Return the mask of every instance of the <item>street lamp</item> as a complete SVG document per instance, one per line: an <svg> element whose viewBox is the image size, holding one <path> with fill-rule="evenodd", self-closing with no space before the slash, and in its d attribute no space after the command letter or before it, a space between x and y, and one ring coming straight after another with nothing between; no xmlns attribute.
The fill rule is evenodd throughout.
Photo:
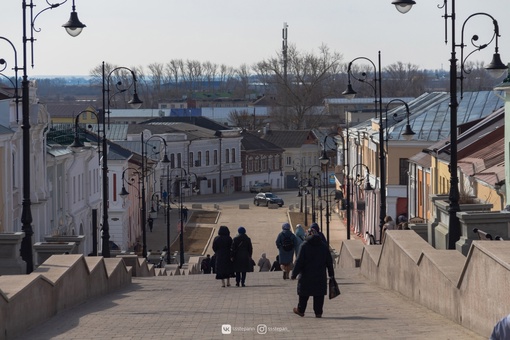
<svg viewBox="0 0 510 340"><path fill-rule="evenodd" d="M82 149L85 145L80 141L79 134L79 117L84 113L89 113L95 116L98 126L99 122L98 116L96 112L91 110L83 110L76 115L75 120L75 135L73 143L69 147L73 149ZM93 246L92 254L97 257L97 225L94 225L92 230ZM99 140L98 141L98 153L100 154L102 153Z"/></svg>
<svg viewBox="0 0 510 340"><path fill-rule="evenodd" d="M119 93L123 93L133 86L134 90L132 99L128 102L132 108L136 109L140 107L142 103L138 96L136 85L137 80L134 71L126 67L116 67L106 75L105 64L103 60L102 67L102 148L103 152L102 167L103 210L102 229L102 256L108 258L110 257L110 252L109 239L110 241L108 214L109 196L108 161L106 126L106 121L110 114L110 101L112 97ZM111 77L114 71L125 70L131 73L132 83L127 86L123 86L122 82L118 81L115 86L116 86L117 92L110 96L110 87Z"/></svg>
<svg viewBox="0 0 510 340"><path fill-rule="evenodd" d="M319 180L319 188L320 186L320 172L318 172L314 174L312 174L312 169L315 167L319 168L319 166L318 165L314 165L308 169L308 178L307 187L309 191L311 189L312 194L312 198L311 202L312 206L312 223L318 221L316 221L315 200L315 189L317 186L315 181ZM321 228L322 230L322 226L321 224Z"/></svg>
<svg viewBox="0 0 510 340"><path fill-rule="evenodd" d="M381 144L384 139L384 136L382 111L382 95L381 54L379 50L378 55L378 66L377 68L373 61L365 57L357 57L350 62L348 66L348 85L346 90L342 94L348 98L353 98L356 94L351 84L351 76L358 81L366 84L373 88L374 94L375 113L379 115L379 139ZM381 238L384 224L384 220L386 216L386 169L385 165L386 161L386 156L382 144L379 146L380 188L380 207L379 220L380 236ZM358 60L366 60L374 67L374 75L373 84L367 81L367 74L363 71L360 78L355 77L352 73L352 63Z"/></svg>
<svg viewBox="0 0 510 340"><path fill-rule="evenodd" d="M507 66L502 63L499 53L498 40L500 36L498 22L491 15L481 12L470 15L464 22L462 26L461 39L461 45L456 44L456 27L455 22L456 18L455 5L455 0L451 0L451 14L448 14L448 1L444 0L443 4L440 8L444 8L445 30L445 37L447 34L447 20L451 19L451 39L450 80L450 164L449 213L448 249L455 249L456 242L460 239L461 233L460 223L456 213L460 211L459 200L459 181L457 173L457 112L459 104L457 98L457 81L460 80L461 88L460 94L462 99L464 73L470 73L464 68L467 58L472 54L485 48L495 40L495 51L491 63L485 67L493 77L499 77L506 73ZM467 22L472 18L480 15L485 16L490 18L494 26L494 32L488 43L482 44L477 43L479 36L474 34L471 39L474 50L464 57L464 29ZM392 2L401 13L407 13L416 2L412 0L397 0ZM457 71L457 65L456 48L460 46L461 54L460 75Z"/></svg>
<svg viewBox="0 0 510 340"><path fill-rule="evenodd" d="M120 197L125 200L129 194L125 187L124 183L127 182L129 186L134 186L134 178L130 177L129 179L125 179L125 173L130 170L132 174L138 176L138 186L137 190L139 194L138 193L138 198L141 199L141 213L140 222L143 236L142 255L145 259L147 256L147 252L146 235L145 231L146 227L145 223L146 219L146 203L145 190L143 168L141 172L131 167L127 167L122 173L122 188L119 194Z"/></svg>
<svg viewBox="0 0 510 340"><path fill-rule="evenodd" d="M170 163L167 154L167 145L166 141L162 136L154 135L148 138L147 141L144 141L144 136L143 132L140 134L141 138L141 152L142 160L141 158L142 192L142 218L143 220L141 224L142 228L143 248L143 253L142 255L145 259L147 256L146 231L146 219L145 212L146 214L145 204L146 206L145 197L145 182L147 175L147 165L146 161L147 155L147 145L150 140L154 138L157 138L163 141L164 145L164 156L162 162L166 164ZM153 150L157 147L153 146Z"/></svg>
<svg viewBox="0 0 510 340"><path fill-rule="evenodd" d="M183 196L184 194L182 189L189 189L188 178L188 172L183 167L178 167L171 170L170 176L173 176L174 171L178 170L180 172L180 176L175 176L175 181L178 185L179 206L180 226L179 225L180 233L179 237L180 259L179 268L182 268L184 261L184 225L183 202Z"/></svg>
<svg viewBox="0 0 510 340"><path fill-rule="evenodd" d="M326 147L326 142L328 137L327 134L324 138L323 143L323 149L322 156L319 158L320 162L325 169L324 172L325 173L324 178L324 189L327 196L328 194L326 201L326 230L327 232L326 237L328 246L329 248L329 233L330 229L329 220L329 199L328 190L327 192L329 178L328 177L328 172L329 158L327 154Z"/></svg>
<svg viewBox="0 0 510 340"><path fill-rule="evenodd" d="M14 50L15 56L15 71L16 83L15 96L16 104L19 104L17 74L17 70L22 70L22 92L21 96L22 112L22 158L23 170L22 177L23 187L22 210L21 218L22 230L25 235L22 241L20 251L22 259L26 262L26 269L27 275L33 271L33 262L32 239L33 232L32 223L31 201L30 196L31 192L30 185L30 151L31 147L30 124L30 110L29 83L27 71L28 59L28 49L27 42L31 43L31 65L34 66L34 61L33 44L35 40L33 34L41 30L35 28L35 21L40 14L46 10L56 8L68 1L66 0L60 3L51 4L47 1L48 7L34 14L34 5L32 0L28 3L24 0L22 2L22 45L23 63L20 69L17 64L17 53L11 41L5 38L1 38L9 43ZM68 32L75 31L73 36L77 36L85 25L78 21L73 0L73 11L71 17L76 20L69 20L64 26ZM27 37L27 24L30 24L30 38ZM30 19L27 18L27 7L30 11Z"/></svg>

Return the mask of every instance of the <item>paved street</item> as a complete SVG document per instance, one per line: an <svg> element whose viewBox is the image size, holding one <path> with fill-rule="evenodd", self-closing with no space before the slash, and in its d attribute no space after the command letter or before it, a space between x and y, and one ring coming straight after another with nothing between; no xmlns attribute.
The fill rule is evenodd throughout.
<svg viewBox="0 0 510 340"><path fill-rule="evenodd" d="M280 339L478 339L484 338L393 292L382 289L370 283L355 270L341 270L337 267L336 276L343 294L332 300L326 300L323 319L315 319L310 300L304 319L296 315L291 310L297 304L296 281L282 279L281 272L249 273L245 288L228 287L222 288L220 282L211 275L203 275L133 278L133 284L122 290L85 303L60 314L25 334L22 339L226 339L230 338L251 339L255 338ZM244 194L221 204L221 214L217 225L228 225L233 235L237 233L237 226L244 225L254 244L254 260L258 260L261 252L266 252L272 261L277 253L274 242L282 223L286 221L286 208L272 209L250 205L250 209L239 209L239 203L253 198ZM332 246L345 235L345 230L336 217L331 224ZM202 197L203 204L208 204L207 197ZM217 203L218 197L209 198Z"/></svg>

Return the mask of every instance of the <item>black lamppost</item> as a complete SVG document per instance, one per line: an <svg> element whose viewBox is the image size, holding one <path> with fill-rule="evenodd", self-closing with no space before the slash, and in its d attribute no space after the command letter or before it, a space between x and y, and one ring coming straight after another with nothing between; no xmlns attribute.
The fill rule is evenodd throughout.
<svg viewBox="0 0 510 340"><path fill-rule="evenodd" d="M379 118L379 136L380 144L384 139L383 119L382 114L382 89L381 82L382 84L381 65L381 53L379 50L378 55L378 65L377 68L373 61L365 57L357 57L350 62L348 66L348 87L342 94L349 98L354 98L357 92L353 90L351 83L351 76L358 81L369 85L374 91L374 95L375 111ZM382 144L379 148L380 172L380 208L379 219L380 237L382 237L382 233L384 222L386 215L386 169L385 165L386 161L386 157L382 147ZM374 67L374 80L373 78L374 85L367 81L367 74L363 71L360 78L355 77L352 73L352 64L357 60L366 60Z"/></svg>
<svg viewBox="0 0 510 340"><path fill-rule="evenodd" d="M18 70L22 69L22 89L21 93L22 113L22 158L23 170L22 174L23 190L21 222L23 231L25 235L22 241L20 251L22 259L26 262L26 270L27 274L31 273L33 269L32 235L33 235L30 192L30 151L31 147L30 132L30 110L29 83L27 71L28 65L28 48L27 43L30 42L31 46L31 65L34 65L33 43L35 40L33 36L34 32L38 32L41 30L34 27L36 18L44 11L58 7L68 1L66 0L60 3L52 4L47 2L48 6L34 15L34 5L32 0L27 4L27 0L22 0L22 45L23 63L21 68L18 67L17 60L17 53L11 41L2 37L1 38L9 43L14 50L15 56L15 95L14 97L17 105L19 103L17 75ZM70 20L63 25L71 36L77 36L85 26L78 19L73 0L72 12ZM27 37L27 24L29 24L30 38ZM27 7L30 11L30 19L27 18Z"/></svg>
<svg viewBox="0 0 510 340"><path fill-rule="evenodd" d="M323 150L322 155L319 159L321 163L324 168L324 190L327 196L326 199L326 232L327 232L326 236L328 247L329 245L329 234L330 230L329 219L329 196L327 188L328 188L328 184L329 180L328 175L329 158L327 154L326 147L326 142L328 137L327 134L324 138L323 143Z"/></svg>
<svg viewBox="0 0 510 340"><path fill-rule="evenodd" d="M102 256L108 258L110 257L110 248L109 244L110 240L108 215L109 197L108 161L108 156L106 126L106 121L110 114L110 99L116 94L125 92L133 85L134 91L132 99L128 102L131 106L131 107L136 109L140 107L142 103L138 96L136 86L137 81L134 71L126 67L117 67L115 68L107 74L105 70L105 61L102 64L102 148L103 152L102 167L102 183L103 195L102 200L103 208L102 231ZM123 86L122 82L118 81L115 85L117 92L110 96L110 87L111 77L113 73L121 70L125 70L131 73L132 83L127 86Z"/></svg>
<svg viewBox="0 0 510 340"><path fill-rule="evenodd" d="M449 213L448 249L455 249L456 242L460 239L461 233L460 223L456 213L460 211L459 200L459 190L458 185L459 181L457 173L457 112L459 104L457 98L457 81L460 80L461 88L460 94L462 99L464 73L470 73L464 67L467 58L473 53L481 50L485 48L495 40L495 51L491 63L485 67L495 78L501 77L507 71L507 66L502 63L499 53L498 40L500 36L498 22L491 15L481 12L470 15L464 22L462 26L461 39L461 45L456 44L456 27L455 23L456 17L455 4L455 0L451 0L451 13L448 14L447 0L444 0L443 4L440 8L444 8L445 30L445 41L447 44L447 20L451 19L451 46L450 69L450 158L450 164ZM474 34L470 41L475 49L464 58L464 28L469 19L480 15L485 16L490 18L494 26L494 32L488 43L482 44L477 43L479 36ZM400 13L407 13L416 2L413 0L397 0L392 2ZM456 47L460 47L461 53L461 57L460 74L458 73L456 51Z"/></svg>
<svg viewBox="0 0 510 340"><path fill-rule="evenodd" d="M119 194L125 200L129 194L125 187L124 183L126 182L130 185L133 185L134 179L135 178L131 177L129 179L125 179L125 174L127 171L131 171L131 174L138 176L138 187L137 189L139 193L138 198L141 199L141 214L140 221L142 232L143 240L142 251L142 255L145 259L147 256L147 249L145 228L146 228L145 222L146 220L146 204L145 189L143 169L140 172L139 170L129 167L122 172L122 188Z"/></svg>
<svg viewBox="0 0 510 340"><path fill-rule="evenodd" d="M386 127L388 127L388 119L387 115L390 105L395 102L400 102L405 105L407 123L405 129L405 130L401 135L407 140L411 140L413 135L415 135L415 133L412 129L410 125L410 110L408 104L404 101L400 99L391 99L386 105L385 111L386 119Z"/></svg>
<svg viewBox="0 0 510 340"><path fill-rule="evenodd" d="M315 190L317 186L316 183L318 179L319 183L319 188L320 186L320 172L318 172L314 174L312 174L312 170L314 167L321 168L317 165L314 165L308 169L308 178L307 187L310 191L310 188L312 193L312 198L311 202L312 206L312 223L318 221L316 221L315 200ZM321 228L322 230L322 226L321 224Z"/></svg>
<svg viewBox="0 0 510 340"><path fill-rule="evenodd" d="M180 222L179 220L180 226L179 225L180 232L179 237L180 259L179 268L182 268L185 259L184 258L184 224L183 201L183 196L184 194L182 189L189 189L188 178L188 172L183 167L178 167L171 170L170 175L172 177L173 172L177 170L180 172L180 176L175 176L175 182L177 183L179 200L179 210Z"/></svg>
<svg viewBox="0 0 510 340"><path fill-rule="evenodd" d="M79 117L84 113L89 113L95 116L98 126L99 124L99 120L98 115L95 111L89 110L83 110L76 115L75 120L75 135L73 143L69 147L73 149L82 149L85 145L80 141L79 134ZM97 225L93 225L93 239L92 244L93 242L93 248L92 252L93 256L97 256L97 248L98 243L97 234ZM99 139L98 141L98 153L101 154L102 152L100 146Z"/></svg>
<svg viewBox="0 0 510 340"><path fill-rule="evenodd" d="M154 135L150 137L145 141L143 132L140 134L141 138L141 152L142 160L141 158L142 192L142 198L145 202L142 202L143 219L142 224L143 252L143 257L146 258L147 256L146 231L146 227L145 204L146 206L145 197L145 182L147 175L147 165L146 161L147 155L147 145L150 140L156 138L160 139L164 144L164 155L162 163L169 164L170 162L167 155L167 145L166 140L162 137L158 135ZM153 146L154 150L157 147Z"/></svg>

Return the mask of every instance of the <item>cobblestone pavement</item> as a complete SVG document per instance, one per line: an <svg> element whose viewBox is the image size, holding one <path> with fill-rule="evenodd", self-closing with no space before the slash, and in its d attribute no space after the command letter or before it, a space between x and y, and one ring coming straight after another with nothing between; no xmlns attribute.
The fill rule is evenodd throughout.
<svg viewBox="0 0 510 340"><path fill-rule="evenodd" d="M122 290L87 302L57 315L48 321L24 334L22 339L236 339L449 339L483 339L483 337L391 291L385 290L369 282L354 269L344 270L337 268L335 275L340 286L342 294L333 300L325 300L323 319L314 318L311 299L305 317L296 316L291 309L297 305L296 281L283 280L280 272L248 273L246 287L221 287L220 281L214 279L214 275L203 275L133 278L133 284ZM286 209L270 209L252 206L248 209L240 209L233 201L231 205L222 205L220 217L217 225L228 225L233 236L240 225L244 226L254 245L254 260L258 260L260 253L266 252L272 262L277 252L274 242L282 223L286 221ZM333 219L330 230L332 246L338 249L345 230L338 219ZM212 253L211 249L206 249L206 253Z"/></svg>

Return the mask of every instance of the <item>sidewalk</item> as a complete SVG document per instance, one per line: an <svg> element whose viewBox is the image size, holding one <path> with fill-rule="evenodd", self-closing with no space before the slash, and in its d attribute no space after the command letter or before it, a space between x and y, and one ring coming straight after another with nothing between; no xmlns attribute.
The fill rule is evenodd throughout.
<svg viewBox="0 0 510 340"><path fill-rule="evenodd" d="M125 289L88 302L60 314L25 334L22 339L219 339L384 339L482 339L484 338L419 305L393 292L379 288L362 277L356 269L343 270L337 267L336 275L342 294L333 300L326 300L322 319L315 319L310 300L305 317L301 318L291 311L297 305L296 281L282 280L281 272L248 273L246 288L229 287L222 288L220 282L214 279L214 275L203 275L133 278L133 284ZM245 227L254 247L254 261L258 260L261 252L266 252L272 262L277 252L274 242L283 222L287 222L286 209L270 209L252 206L248 209L239 209L238 204L221 205L221 214L217 225L227 225L234 237L240 224ZM345 238L345 229L339 220L333 219L330 225L331 246L339 251L340 240ZM210 247L207 252L212 254Z"/></svg>

